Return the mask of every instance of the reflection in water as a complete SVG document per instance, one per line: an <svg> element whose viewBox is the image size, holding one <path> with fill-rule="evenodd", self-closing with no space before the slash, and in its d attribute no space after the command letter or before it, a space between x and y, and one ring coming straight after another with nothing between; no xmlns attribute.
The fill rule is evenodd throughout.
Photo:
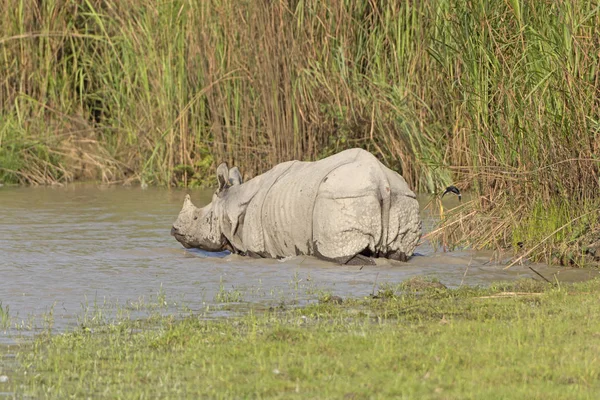
<svg viewBox="0 0 600 400"><path fill-rule="evenodd" d="M221 258L196 250L186 250L170 236L170 228L182 205L184 191L172 190L85 186L72 185L67 188L0 188L0 300L4 306L8 305L14 322L38 317L52 310L54 314L54 328L60 330L76 324L85 305L94 303L129 304L156 297L159 292L196 312L221 301L223 291L235 291L243 301L265 303L291 299L304 301L318 297L319 290L326 290L343 297L369 295L376 284L397 283L417 275L434 275L448 286L488 284L493 281L535 276L527 267L514 267L507 271L490 261L491 253L470 252L436 253L427 243L416 249L422 256L413 257L407 264L379 260L378 265L369 267L339 266L323 262L310 257L296 257L286 260L253 259L230 255ZM596 276L598 271L586 271L537 266L537 270L551 279L581 280ZM200 206L210 200L210 192L192 192L193 201ZM443 200L448 207L458 200L452 198Z"/></svg>

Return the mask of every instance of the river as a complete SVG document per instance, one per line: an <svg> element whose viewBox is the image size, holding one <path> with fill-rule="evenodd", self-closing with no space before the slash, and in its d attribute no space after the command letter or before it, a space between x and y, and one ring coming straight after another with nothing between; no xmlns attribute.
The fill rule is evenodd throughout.
<svg viewBox="0 0 600 400"><path fill-rule="evenodd" d="M485 285L493 281L523 278L539 278L526 266L515 266L508 270L493 260L492 253L470 251L436 252L427 242L417 248L418 255L405 264L380 260L376 266L363 267L334 265L308 257L296 257L285 260L252 259L233 255L215 255L185 249L170 236L170 228L181 207L186 190L148 189L90 185L71 185L67 187L0 187L0 300L2 309L10 318L10 329L0 329L0 343L12 341L15 331L21 334L50 328L55 332L102 317L120 310L134 314L158 309L164 312L204 313L208 315L228 315L231 305L258 304L269 306L288 303L303 304L327 293L343 297L370 295L380 284L394 284L418 275L435 276L446 286ZM536 264L535 269L552 280L576 281L596 277L599 271L577 270ZM209 202L211 193L206 191L188 191L197 206ZM452 207L457 198L444 199L447 207ZM431 227L431 220L426 220L426 227Z"/></svg>

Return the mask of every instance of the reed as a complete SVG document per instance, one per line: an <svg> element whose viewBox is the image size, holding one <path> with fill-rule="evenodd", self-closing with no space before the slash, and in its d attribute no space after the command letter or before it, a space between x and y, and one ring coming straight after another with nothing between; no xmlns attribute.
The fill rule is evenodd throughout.
<svg viewBox="0 0 600 400"><path fill-rule="evenodd" d="M424 2L317 0L168 2L150 3L133 0L52 0L46 1L0 0L0 68L0 180L43 185L90 179L127 184L143 181L150 184L190 186L212 184L214 166L223 160L239 166L248 178L288 159L316 159L352 146L367 148L400 173L415 190L435 192L451 181L477 194L477 212L460 224L485 225L497 212L503 223L485 232L498 232L482 242L512 244L522 235L509 221L526 219L538 209L568 209L568 215L598 208L600 158L600 7L594 0L560 1L514 0L489 2L434 0Z"/></svg>

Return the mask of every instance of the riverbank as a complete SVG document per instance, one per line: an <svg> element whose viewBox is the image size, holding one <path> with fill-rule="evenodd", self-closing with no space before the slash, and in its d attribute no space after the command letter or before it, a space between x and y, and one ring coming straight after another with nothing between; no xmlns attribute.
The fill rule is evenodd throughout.
<svg viewBox="0 0 600 400"><path fill-rule="evenodd" d="M600 166L599 41L600 11L591 1L535 3L498 1L474 4L468 1L386 2L361 1L346 3L313 1L255 2L219 1L194 4L180 0L150 5L135 0L83 2L0 0L0 7L7 11L0 19L0 54L0 182L39 185L88 180L129 185L208 186L214 183L214 167L223 160L239 166L247 179L289 159L315 160L350 147L364 147L405 177L412 189L435 194L451 183L474 193L477 199L448 221L440 240L482 247L511 248L532 259L585 266L589 247L600 240Z"/></svg>
<svg viewBox="0 0 600 400"><path fill-rule="evenodd" d="M474 288L446 289L432 281L417 278L396 286L383 287L372 297L354 299L323 296L319 303L296 309L276 308L227 319L204 319L191 315L181 320L158 316L144 320L121 319L107 324L86 324L65 335L39 336L34 343L0 348L2 364L0 373L9 380L0 384L0 391L19 397L50 397L138 398L142 397L215 398L248 397L275 398L457 398L596 398L600 392L600 362L597 357L600 347L600 317L596 311L600 287L598 280L577 284L551 285L530 280L494 285L486 289Z"/></svg>

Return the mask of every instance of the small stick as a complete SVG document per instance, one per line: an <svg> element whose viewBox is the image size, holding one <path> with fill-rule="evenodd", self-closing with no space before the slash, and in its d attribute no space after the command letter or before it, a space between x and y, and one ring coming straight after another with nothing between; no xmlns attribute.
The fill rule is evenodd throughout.
<svg viewBox="0 0 600 400"><path fill-rule="evenodd" d="M530 266L528 268L544 280L550 284L554 284L553 283L537 271Z"/></svg>
<svg viewBox="0 0 600 400"><path fill-rule="evenodd" d="M463 283L468 271L471 264L473 260L473 258L471 258L468 264L464 273L460 284L459 287L462 287Z"/></svg>
<svg viewBox="0 0 600 400"><path fill-rule="evenodd" d="M378 278L379 272L377 272L375 280L373 285L372 292L371 296L373 297L375 294L374 292L376 284Z"/></svg>

